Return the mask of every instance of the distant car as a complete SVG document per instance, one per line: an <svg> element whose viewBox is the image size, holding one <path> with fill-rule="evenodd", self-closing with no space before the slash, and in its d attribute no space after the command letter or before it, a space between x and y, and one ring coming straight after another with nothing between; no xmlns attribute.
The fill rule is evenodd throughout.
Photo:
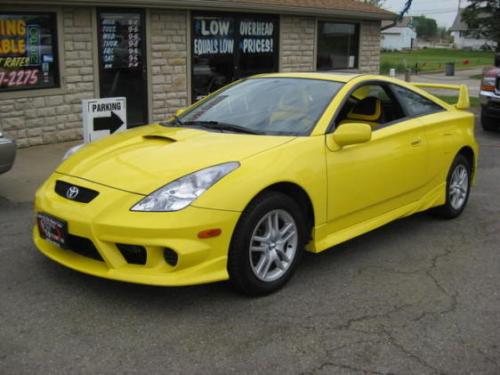
<svg viewBox="0 0 500 375"><path fill-rule="evenodd" d="M70 268L96 276L123 281L164 286L192 285L229 279L238 290L251 295L271 293L284 285L294 272L304 250L317 253L397 219L432 208L447 219L457 217L465 208L476 168L478 146L474 137L474 115L466 110L469 106L467 86L412 84L378 75L349 75L321 73L285 73L256 76L234 83L179 112L168 121L126 131L68 152L66 159L36 193L35 206L38 221L33 232L35 245L46 256ZM458 104L450 105L418 87L455 89L460 91Z"/></svg>
<svg viewBox="0 0 500 375"><path fill-rule="evenodd" d="M12 140L5 138L0 131L0 174L4 173L10 170L13 166L16 154L16 144Z"/></svg>
<svg viewBox="0 0 500 375"><path fill-rule="evenodd" d="M484 130L491 131L496 130L500 128L500 68L496 67L490 69L485 72L481 83L480 95L481 111L481 123Z"/></svg>

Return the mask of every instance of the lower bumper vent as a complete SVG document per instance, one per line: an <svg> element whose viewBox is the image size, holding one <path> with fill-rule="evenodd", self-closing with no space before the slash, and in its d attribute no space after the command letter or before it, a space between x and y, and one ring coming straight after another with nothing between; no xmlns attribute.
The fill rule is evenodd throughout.
<svg viewBox="0 0 500 375"><path fill-rule="evenodd" d="M178 255L174 250L167 248L165 248L164 251L164 258L167 264L168 264L173 267L177 265L178 261Z"/></svg>
<svg viewBox="0 0 500 375"><path fill-rule="evenodd" d="M145 248L141 246L135 245L119 244L115 244L125 259L129 264L145 265L147 258L147 253Z"/></svg>
<svg viewBox="0 0 500 375"><path fill-rule="evenodd" d="M73 235L69 234L67 237L67 246L68 250L83 256L96 260L100 261L104 261L92 241L86 238Z"/></svg>

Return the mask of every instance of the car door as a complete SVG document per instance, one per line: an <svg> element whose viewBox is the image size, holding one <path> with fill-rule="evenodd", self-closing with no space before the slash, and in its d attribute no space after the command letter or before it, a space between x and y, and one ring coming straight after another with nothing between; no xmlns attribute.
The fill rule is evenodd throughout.
<svg viewBox="0 0 500 375"><path fill-rule="evenodd" d="M429 186L427 190L431 190L435 187L442 183L448 171L450 162L453 158L454 146L459 138L458 129L456 125L456 114L450 113L438 104L404 87L392 83L390 87L393 92L407 112L410 117L418 117L423 131L424 131L428 146L429 158L433 162L429 162L428 175L427 177Z"/></svg>
<svg viewBox="0 0 500 375"><path fill-rule="evenodd" d="M384 104L384 108L391 113L372 127L372 138L369 142L347 146L340 149L327 149L326 158L328 181L328 224L330 233L344 229L356 224L375 218L416 201L421 196L421 189L426 179L428 163L426 138L418 118L411 118L407 116L397 99L385 83L372 83L370 88L362 86L354 90L353 94L360 90L371 96L378 95ZM338 125L349 120L336 118L335 123ZM341 110L344 115L349 111Z"/></svg>

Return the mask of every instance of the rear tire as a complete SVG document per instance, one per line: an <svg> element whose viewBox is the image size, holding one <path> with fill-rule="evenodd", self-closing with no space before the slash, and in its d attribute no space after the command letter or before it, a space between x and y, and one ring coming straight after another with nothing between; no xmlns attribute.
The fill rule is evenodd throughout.
<svg viewBox="0 0 500 375"><path fill-rule="evenodd" d="M305 223L303 213L299 205L287 195L277 192L270 192L257 197L244 211L233 234L228 259L228 271L230 278L230 282L237 291L252 296L265 295L276 291L285 285L292 276L302 255L305 242Z"/></svg>
<svg viewBox="0 0 500 375"><path fill-rule="evenodd" d="M433 211L436 215L446 219L452 219L458 217L464 210L469 198L471 181L471 172L472 168L468 159L463 154L458 154L453 162L448 174L446 188L446 203L442 206L435 208Z"/></svg>
<svg viewBox="0 0 500 375"><path fill-rule="evenodd" d="M489 117L485 115L484 110L482 110L481 115L481 123L483 130L488 131L494 131L498 129L500 124L500 119L496 119Z"/></svg>

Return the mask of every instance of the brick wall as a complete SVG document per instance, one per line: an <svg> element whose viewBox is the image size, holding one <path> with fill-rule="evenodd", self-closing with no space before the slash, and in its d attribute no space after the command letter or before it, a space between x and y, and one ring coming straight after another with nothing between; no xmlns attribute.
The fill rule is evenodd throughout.
<svg viewBox="0 0 500 375"><path fill-rule="evenodd" d="M91 16L92 8L64 8L63 13L63 45L58 53L64 55L65 67L63 80L65 88L61 94L35 97L20 97L13 99L0 99L0 129L9 137L15 139L19 147L24 147L42 144L80 139L82 126L81 117L81 100L94 97L94 74L92 54L92 33Z"/></svg>
<svg viewBox="0 0 500 375"><path fill-rule="evenodd" d="M178 109L185 107L188 103L187 70L188 57L188 31L187 16L186 12L152 10L151 15L151 47L152 59L151 63L152 75L152 89L153 93L152 104L152 109L153 121L160 121L165 120L168 115L173 113Z"/></svg>
<svg viewBox="0 0 500 375"><path fill-rule="evenodd" d="M363 73L372 73L379 74L380 54L380 28L381 26L380 21L366 21L361 23L360 28L360 46L359 67L359 71Z"/></svg>
<svg viewBox="0 0 500 375"><path fill-rule="evenodd" d="M280 27L281 38L280 53L280 63L281 71L285 72L294 71L313 71L317 69L314 65L315 59L315 35L316 19L313 17L287 16L282 16Z"/></svg>

